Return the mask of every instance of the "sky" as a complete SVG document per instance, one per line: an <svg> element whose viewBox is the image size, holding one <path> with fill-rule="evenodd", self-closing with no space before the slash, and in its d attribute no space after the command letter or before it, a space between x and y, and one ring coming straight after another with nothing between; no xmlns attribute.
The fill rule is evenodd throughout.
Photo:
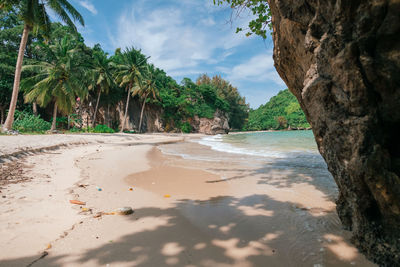
<svg viewBox="0 0 400 267"><path fill-rule="evenodd" d="M250 13L242 13L240 17L235 16L231 23L231 9L226 6L214 6L213 0L69 0L85 18L85 27L78 27L79 31L83 36L87 45L92 46L98 42L106 52L113 54L116 48L134 47L141 50L145 55L150 56L149 61L172 77L179 83L185 77L191 78L194 82L200 74L206 73L210 76L220 75L238 89L252 108L256 108L287 87L277 73L273 65L272 52L273 47L271 35L265 40L257 36L246 37L244 32L235 34L237 26L245 28L251 19Z"/></svg>

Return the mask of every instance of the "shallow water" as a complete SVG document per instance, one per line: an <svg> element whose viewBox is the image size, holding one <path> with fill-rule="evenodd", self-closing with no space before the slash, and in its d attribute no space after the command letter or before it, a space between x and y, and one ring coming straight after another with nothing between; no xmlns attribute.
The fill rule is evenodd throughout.
<svg viewBox="0 0 400 267"><path fill-rule="evenodd" d="M337 187L323 159L319 153L311 131L292 131L290 132L264 132L210 136L182 143L159 146L162 153L176 157L167 157L167 165L204 170L216 174L218 178L206 179L203 183L216 185L209 193L203 193L201 201L194 195L190 196L190 186L183 191L188 192L184 201L179 201L179 213L199 228L206 232L211 231L218 241L210 241L216 246L224 248L227 254L232 253L231 258L235 258L235 253L243 253L239 265L257 266L268 261L274 266L372 266L349 242L350 233L341 229L341 224L336 212L334 202L338 193ZM192 192L204 190L201 183L194 184Z"/></svg>

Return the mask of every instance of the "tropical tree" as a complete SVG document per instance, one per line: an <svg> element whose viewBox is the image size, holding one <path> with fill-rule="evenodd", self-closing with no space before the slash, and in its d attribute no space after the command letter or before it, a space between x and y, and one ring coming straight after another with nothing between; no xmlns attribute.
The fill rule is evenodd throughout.
<svg viewBox="0 0 400 267"><path fill-rule="evenodd" d="M51 25L49 16L47 12L47 8L51 9L60 19L74 29L76 29L74 24L70 17L71 16L73 20L77 21L82 25L84 25L83 17L79 13L67 0L0 0L0 8L3 9L14 7L18 10L18 15L24 21L24 26L17 58L12 95L7 118L3 126L4 131L12 129L20 84L21 73L24 55L29 33L32 31L37 32L40 28L45 32L50 32L50 27Z"/></svg>
<svg viewBox="0 0 400 267"><path fill-rule="evenodd" d="M78 59L81 55L69 38L66 37L54 45L42 45L42 49L45 49L50 59L48 62L42 61L32 65L27 65L23 67L23 71L29 71L36 74L23 80L21 84L21 88L25 93L25 102L36 102L42 107L46 107L50 102L54 103L52 124L51 131L56 130L56 120L58 111L67 114L71 112L75 106L76 101L76 97L84 98L87 93L87 86L83 81L85 80L86 68Z"/></svg>
<svg viewBox="0 0 400 267"><path fill-rule="evenodd" d="M131 95L135 95L140 89L142 85L141 81L146 70L147 66L147 59L141 52L141 50L137 50L132 47L127 49L122 53L118 53L116 59L117 63L113 63L116 69L115 78L120 87L124 88L128 91L127 97L124 118L121 127L120 131L122 132L124 129L127 117L129 102Z"/></svg>
<svg viewBox="0 0 400 267"><path fill-rule="evenodd" d="M156 85L155 72L155 68L153 64L151 64L147 66L147 71L145 74L145 79L143 79L142 86L137 88L132 94L135 95L139 95L143 100L140 117L139 126L138 130L141 132L141 128L142 124L144 111L146 102L148 100L148 96L150 95L155 99L159 96L159 92L157 87Z"/></svg>
<svg viewBox="0 0 400 267"><path fill-rule="evenodd" d="M112 61L108 56L99 46L95 46L93 53L93 61L90 63L92 64L91 79L93 83L90 88L97 88L97 99L94 113L93 118L93 127L95 126L97 113L101 94L104 93L108 94L110 86L114 84L112 73Z"/></svg>

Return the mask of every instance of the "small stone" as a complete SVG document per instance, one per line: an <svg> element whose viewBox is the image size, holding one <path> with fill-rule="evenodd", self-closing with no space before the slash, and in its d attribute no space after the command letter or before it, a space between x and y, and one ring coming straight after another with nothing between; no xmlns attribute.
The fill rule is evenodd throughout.
<svg viewBox="0 0 400 267"><path fill-rule="evenodd" d="M116 214L121 215L126 215L133 214L134 212L132 208L130 207L122 207L124 208L120 208L115 211Z"/></svg>

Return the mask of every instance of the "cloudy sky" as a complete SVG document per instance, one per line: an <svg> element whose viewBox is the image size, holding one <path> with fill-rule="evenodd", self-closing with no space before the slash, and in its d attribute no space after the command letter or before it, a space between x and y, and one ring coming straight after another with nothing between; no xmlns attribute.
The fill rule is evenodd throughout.
<svg viewBox="0 0 400 267"><path fill-rule="evenodd" d="M213 0L76 0L70 0L85 18L86 27L78 29L84 37L87 44L91 46L99 42L108 53L113 53L116 48L123 48L130 46L141 49L144 54L151 56L149 60L179 82L186 76L194 80L202 73L206 73L211 76L218 74L235 85L254 109L265 102L271 97L286 87L273 67L272 52L273 45L270 37L265 41L260 37L245 37L244 33L234 34L237 26L245 27L251 17L246 13L242 14L240 18L235 18L232 26L229 22L231 15L231 10L226 7L218 7L213 5Z"/></svg>

